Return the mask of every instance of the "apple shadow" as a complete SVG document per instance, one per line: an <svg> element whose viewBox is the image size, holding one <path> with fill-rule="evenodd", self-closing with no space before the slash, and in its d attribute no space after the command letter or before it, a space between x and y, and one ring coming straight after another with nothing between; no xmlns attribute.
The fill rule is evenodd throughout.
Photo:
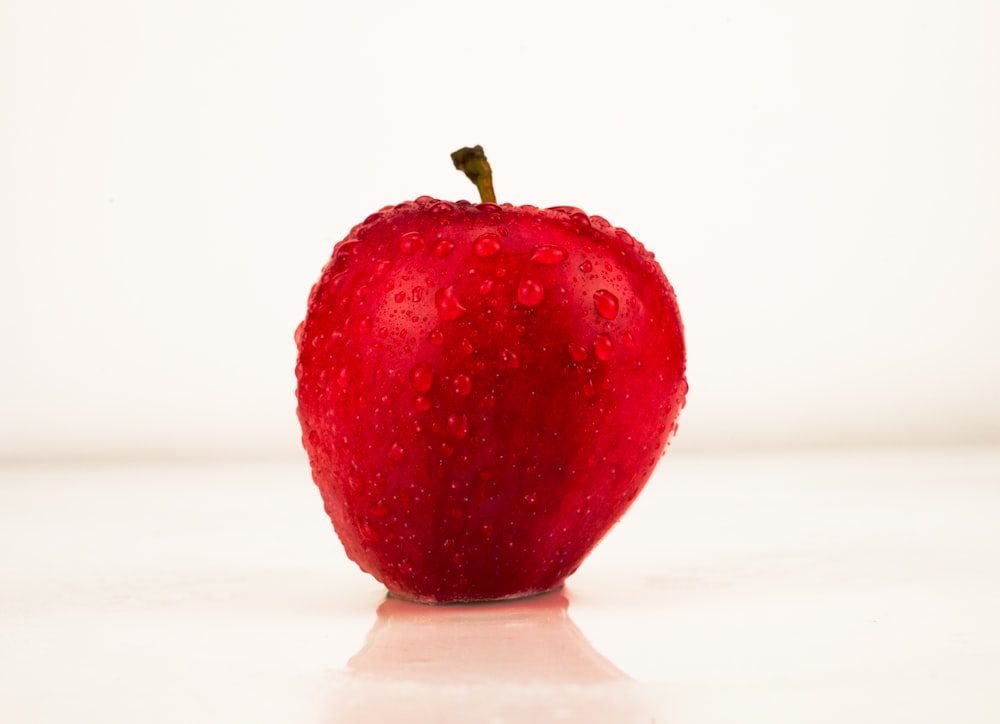
<svg viewBox="0 0 1000 724"><path fill-rule="evenodd" d="M568 616L569 601L562 590L511 602L445 606L415 604L387 597L377 610L377 618L361 650L350 659L335 688L330 720L345 724L406 721L412 724L463 722L541 722L568 721L584 723L647 723L657 718L648 691L596 651Z"/></svg>

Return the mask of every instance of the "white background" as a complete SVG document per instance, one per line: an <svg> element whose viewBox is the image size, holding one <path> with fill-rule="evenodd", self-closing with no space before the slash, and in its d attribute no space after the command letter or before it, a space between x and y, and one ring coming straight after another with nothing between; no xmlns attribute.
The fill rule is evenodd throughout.
<svg viewBox="0 0 1000 724"><path fill-rule="evenodd" d="M770 2L388 2L376 0L0 0L0 720L47 722L398 722L688 722L995 722L1000 720L1000 535L1000 4L991 0ZM460 145L485 145L502 201L575 205L625 227L655 251L677 291L687 328L691 392L677 440L635 507L568 581L564 596L488 607L405 607L387 618L384 588L345 557L311 483L294 412L294 331L321 266L350 227L381 206L426 194L455 199L475 194L447 157Z"/></svg>
<svg viewBox="0 0 1000 724"><path fill-rule="evenodd" d="M627 228L656 253L677 291L687 327L691 391L675 446L689 450L789 445L1000 441L1000 253L1000 5L988 0L839 2L304 2L0 0L0 459L300 454L294 408L294 330L304 311L306 295L335 242L372 210L422 194L465 199L475 194L447 157L458 146L482 143L491 157L500 200L540 205L573 204Z"/></svg>

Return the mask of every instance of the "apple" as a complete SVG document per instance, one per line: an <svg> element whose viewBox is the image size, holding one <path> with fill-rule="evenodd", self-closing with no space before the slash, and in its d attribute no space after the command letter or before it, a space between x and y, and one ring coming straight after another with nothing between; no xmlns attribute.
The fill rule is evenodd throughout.
<svg viewBox="0 0 1000 724"><path fill-rule="evenodd" d="M674 292L653 255L627 232L571 206L544 208L495 203L489 165L479 146L453 153L453 160L479 187L482 203L452 202L425 196L379 210L354 227L337 245L309 296L306 317L297 330L297 397L303 444L327 512L348 556L399 598L427 604L513 599L558 588L638 497L672 436L687 392L684 332Z"/></svg>

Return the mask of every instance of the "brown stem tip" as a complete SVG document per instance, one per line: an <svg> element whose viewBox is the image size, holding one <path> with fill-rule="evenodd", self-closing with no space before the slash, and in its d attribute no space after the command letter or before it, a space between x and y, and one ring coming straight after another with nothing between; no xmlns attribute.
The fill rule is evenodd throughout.
<svg viewBox="0 0 1000 724"><path fill-rule="evenodd" d="M492 171L482 146L478 145L472 147L465 147L451 154L452 160L456 168L464 173L475 185L479 192L482 202L496 203L496 196L493 188Z"/></svg>

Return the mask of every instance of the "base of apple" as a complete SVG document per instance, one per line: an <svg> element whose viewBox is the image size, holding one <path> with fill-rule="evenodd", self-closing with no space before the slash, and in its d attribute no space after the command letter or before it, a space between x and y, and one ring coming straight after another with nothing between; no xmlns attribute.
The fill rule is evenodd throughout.
<svg viewBox="0 0 1000 724"><path fill-rule="evenodd" d="M534 598L564 589L564 581L555 586L544 589L524 591L500 597L459 599L445 601L441 601L430 598L425 598L408 596L404 593L387 590L386 598L405 602L430 606L483 605L516 601Z"/></svg>

